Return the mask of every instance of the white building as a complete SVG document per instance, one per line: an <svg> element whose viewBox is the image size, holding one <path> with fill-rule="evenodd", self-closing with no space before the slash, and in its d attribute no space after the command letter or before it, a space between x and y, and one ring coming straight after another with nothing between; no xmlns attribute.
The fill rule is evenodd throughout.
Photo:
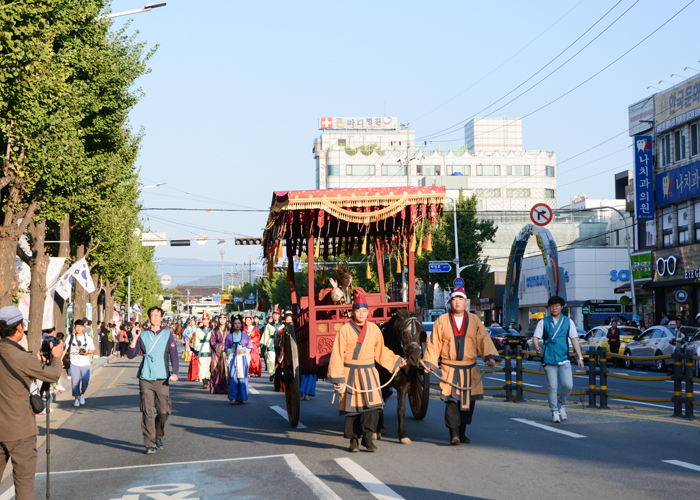
<svg viewBox="0 0 700 500"><path fill-rule="evenodd" d="M544 202L556 209L556 153L541 150L522 150L522 126L520 118L475 118L465 126L465 146L456 150L439 150L424 142L417 145L415 131L402 127L397 130L397 118L327 118L320 118L321 136L314 141L313 155L316 161L316 189L442 185L455 190L462 189L477 196L480 210L528 210L533 204Z"/></svg>

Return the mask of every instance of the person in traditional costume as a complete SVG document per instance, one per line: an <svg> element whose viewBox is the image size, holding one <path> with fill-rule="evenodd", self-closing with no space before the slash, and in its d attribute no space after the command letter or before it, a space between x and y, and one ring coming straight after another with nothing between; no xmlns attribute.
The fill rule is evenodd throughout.
<svg viewBox="0 0 700 500"><path fill-rule="evenodd" d="M203 385L203 389L209 389L209 385L211 374L211 348L210 344L211 334L210 315L205 311L202 317L202 327L197 329L194 338L193 345L193 349L197 354L199 361L199 375Z"/></svg>
<svg viewBox="0 0 700 500"><path fill-rule="evenodd" d="M249 374L254 377L260 377L262 373L262 363L259 350L261 339L261 335L257 328L253 323L253 318L250 314L246 314L245 319L245 326L244 331L251 340L253 347L252 351L250 353L250 361Z"/></svg>
<svg viewBox="0 0 700 500"><path fill-rule="evenodd" d="M250 352L253 348L252 342L246 333L241 330L241 321L237 318L233 320L231 333L228 334L225 340L225 350L228 360L229 384L228 397L232 405L243 403L248 400L248 393Z"/></svg>
<svg viewBox="0 0 700 500"><path fill-rule="evenodd" d="M228 333L228 323L225 315L221 315L218 319L218 323L212 332L211 337L210 344L212 356L211 365L211 374L210 393L215 394L228 394L228 367L225 349L225 339Z"/></svg>
<svg viewBox="0 0 700 500"><path fill-rule="evenodd" d="M332 290L326 296L325 302L330 305L345 305L352 304L356 297L357 293L363 290L355 290L352 285L353 277L347 263L338 266L336 270L338 275L338 282L332 278L329 278L329 282L332 286ZM343 311L342 314L345 317L351 317L351 311Z"/></svg>
<svg viewBox="0 0 700 500"><path fill-rule="evenodd" d="M328 367L328 378L334 384L336 392L340 393L339 415L345 416L344 437L350 439L349 452L359 452L358 440L362 437L362 444L369 452L377 449L373 442L373 436L377 431L379 412L385 406L379 388L379 375L375 366L375 361L392 373L398 368L406 364L405 360L385 347L381 330L375 324L368 321L369 309L364 293L357 293L354 300L351 320L340 328L336 336L332 350Z"/></svg>
<svg viewBox="0 0 700 500"><path fill-rule="evenodd" d="M450 433L450 444L457 445L471 442L465 434L466 425L470 425L474 411L476 400L483 399L483 386L476 360L479 353L487 365L494 367L502 361L482 321L474 314L467 312L467 295L462 287L456 287L452 293L450 301L451 311L439 317L435 322L423 359L427 372L431 370L438 373L438 358L442 358L441 369L443 378L466 390L457 389L444 382L440 381L441 398L445 403L445 424Z"/></svg>
<svg viewBox="0 0 700 500"><path fill-rule="evenodd" d="M193 336L196 331L195 319L190 319L188 326L184 330L182 335L182 339L185 346L183 357L186 362L190 362L192 354L191 349L191 341Z"/></svg>
<svg viewBox="0 0 700 500"><path fill-rule="evenodd" d="M301 399L304 400L309 401L311 396L316 397L316 390L317 376L316 372L311 374L302 374L300 382L300 389Z"/></svg>
<svg viewBox="0 0 700 500"><path fill-rule="evenodd" d="M266 350L265 357L267 372L268 373L270 382L273 382L275 373L275 340L278 334L284 329L284 325L280 320L280 311L276 307L271 316L272 318L272 323L268 323L265 328L261 340L261 345L265 346Z"/></svg>
<svg viewBox="0 0 700 500"><path fill-rule="evenodd" d="M197 322L197 327L193 331L188 341L188 343L191 355L190 356L190 361L187 380L190 381L200 381L199 366L199 359L196 351L194 348L194 344L197 330L203 326L201 320Z"/></svg>

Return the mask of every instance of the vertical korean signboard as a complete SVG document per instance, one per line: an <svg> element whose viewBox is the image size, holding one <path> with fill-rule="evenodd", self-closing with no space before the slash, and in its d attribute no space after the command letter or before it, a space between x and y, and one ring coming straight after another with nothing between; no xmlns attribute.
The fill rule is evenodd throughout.
<svg viewBox="0 0 700 500"><path fill-rule="evenodd" d="M635 185L635 216L637 220L652 220L654 216L653 182L653 155L652 136L635 136L634 152L635 156L635 173L634 177Z"/></svg>

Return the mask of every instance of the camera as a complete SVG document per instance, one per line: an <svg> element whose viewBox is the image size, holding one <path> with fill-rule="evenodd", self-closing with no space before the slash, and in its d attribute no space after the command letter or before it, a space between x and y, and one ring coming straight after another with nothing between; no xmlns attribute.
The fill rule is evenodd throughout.
<svg viewBox="0 0 700 500"><path fill-rule="evenodd" d="M46 364L50 364L53 358L52 349L61 342L54 336L50 336L45 338L42 342L41 347L41 354L46 360Z"/></svg>

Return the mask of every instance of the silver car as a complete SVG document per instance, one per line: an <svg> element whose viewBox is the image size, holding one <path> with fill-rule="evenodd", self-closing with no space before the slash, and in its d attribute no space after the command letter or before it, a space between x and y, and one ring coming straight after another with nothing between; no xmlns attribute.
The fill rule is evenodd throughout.
<svg viewBox="0 0 700 500"><path fill-rule="evenodd" d="M684 327L682 332L684 336L682 340L682 346L683 352L689 352L696 357L700 356L700 328L696 327ZM700 361L694 359L693 364L693 376L700 379ZM685 370L685 364L683 366Z"/></svg>
<svg viewBox="0 0 700 500"><path fill-rule="evenodd" d="M638 357L652 357L670 355L674 353L677 342L677 331L666 326L653 326L646 330L634 340L628 343L625 348L624 354L629 356ZM637 360L625 359L624 363L626 369L633 369L635 365L653 365L659 371L665 371L669 366L673 366L672 360L663 359L657 360Z"/></svg>

